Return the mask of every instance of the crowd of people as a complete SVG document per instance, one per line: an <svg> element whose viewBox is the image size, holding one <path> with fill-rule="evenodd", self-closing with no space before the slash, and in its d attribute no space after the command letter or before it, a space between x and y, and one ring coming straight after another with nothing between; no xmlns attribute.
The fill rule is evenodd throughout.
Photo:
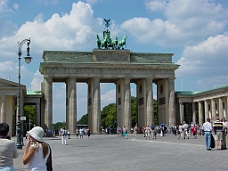
<svg viewBox="0 0 228 171"><path fill-rule="evenodd" d="M203 132L205 137L206 147L207 150L212 150L210 149L215 148L218 150L223 150L227 149L226 144L226 139L228 124L227 120L225 120L222 118L219 119L218 115L215 120L208 118L207 117L207 121L202 125L202 130Z"/></svg>
<svg viewBox="0 0 228 171"><path fill-rule="evenodd" d="M226 139L228 124L227 120L220 118L217 116L215 120L213 119L207 118L206 122L201 126L196 123L191 123L189 124L184 121L184 122L176 126L172 125L166 126L165 124L157 125L151 125L143 126L139 128L136 123L135 127L128 130L126 126L120 127L118 126L115 130L118 137L124 137L124 139L128 139L128 132L134 133L136 138L138 138L139 133L142 133L146 140L152 139L156 139L157 136L174 135L180 140L188 139L193 138L197 138L197 136L205 136L206 148L208 151L214 148L220 150L226 149ZM28 137L26 143L22 160L23 164L26 165L28 164L29 170L34 170L46 171L48 166L47 163L51 163L51 149L50 145L45 142L43 138L46 135L42 127L36 126L26 133ZM1 155L0 164L0 170L14 171L13 160L19 156L15 142L10 139L9 132L9 128L8 124L4 123L0 123L0 157ZM58 135L61 137L63 145L67 145L67 139L71 138L70 130L63 127L58 131ZM90 137L91 132L89 128L77 128L75 131L76 139L82 139L86 135ZM50 167L52 171L52 164L50 164Z"/></svg>

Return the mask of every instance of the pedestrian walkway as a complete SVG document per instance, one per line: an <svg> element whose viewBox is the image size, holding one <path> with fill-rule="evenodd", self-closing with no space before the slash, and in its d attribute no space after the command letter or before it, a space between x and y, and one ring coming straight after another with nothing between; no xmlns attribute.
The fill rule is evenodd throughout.
<svg viewBox="0 0 228 171"><path fill-rule="evenodd" d="M122 137L117 137L117 135L91 135L89 139L84 135L84 139L76 139L76 136L72 136L68 141L68 145L61 145L61 138L45 138L45 141L51 145L53 153L53 163L54 171L139 171L157 171L155 170L164 171L200 171L205 170L209 171L222 170L227 170L227 164L228 150L215 150L207 151L205 144L204 137L200 136L196 139L192 138L183 140L178 140L178 137L173 135L167 135L163 137L157 136L157 140L146 140L141 133L137 140L133 134L129 134L127 140ZM14 165L17 171L28 171L27 166L23 166L22 159L24 149L19 150L20 155L18 159L14 160Z"/></svg>

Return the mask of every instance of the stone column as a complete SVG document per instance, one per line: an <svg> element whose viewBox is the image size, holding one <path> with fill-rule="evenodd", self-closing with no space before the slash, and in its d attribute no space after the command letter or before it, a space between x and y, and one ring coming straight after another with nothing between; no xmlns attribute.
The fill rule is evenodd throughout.
<svg viewBox="0 0 228 171"><path fill-rule="evenodd" d="M226 120L228 120L228 97L225 97L226 101L225 105L226 103L225 107L226 115Z"/></svg>
<svg viewBox="0 0 228 171"><path fill-rule="evenodd" d="M66 115L67 115L66 117L67 129L69 129L71 133L75 133L76 123L76 79L74 78L69 78L66 80L67 94L66 94L68 102L67 103L67 109L68 107L67 111Z"/></svg>
<svg viewBox="0 0 228 171"><path fill-rule="evenodd" d="M175 104L175 99L174 84L174 79L176 78L170 78L168 79L168 83L169 89L168 87L169 93L168 91L169 95L169 118L168 116L169 120L169 124L174 125L176 125L176 119Z"/></svg>
<svg viewBox="0 0 228 171"><path fill-rule="evenodd" d="M208 117L209 119L209 112L208 105L208 101L206 100L204 101L205 115L205 121L206 121Z"/></svg>
<svg viewBox="0 0 228 171"><path fill-rule="evenodd" d="M1 95L1 106L0 104L1 108L1 118L0 116L1 121L0 122L3 123L4 122L5 124L6 120L6 95Z"/></svg>
<svg viewBox="0 0 228 171"><path fill-rule="evenodd" d="M200 102L198 102L198 106L199 118L199 124L201 127L203 123L203 119L202 108L202 103Z"/></svg>
<svg viewBox="0 0 228 171"><path fill-rule="evenodd" d="M223 103L222 98L219 98L219 106L218 104L219 111L218 109L219 113L219 119L224 118L223 105Z"/></svg>
<svg viewBox="0 0 228 171"><path fill-rule="evenodd" d="M216 114L215 101L214 99L211 99L211 111L213 119L214 120L216 120Z"/></svg>
<svg viewBox="0 0 228 171"><path fill-rule="evenodd" d="M226 98L226 118L228 121L228 95Z"/></svg>
<svg viewBox="0 0 228 171"><path fill-rule="evenodd" d="M146 113L147 117L146 122L147 120L146 126L149 125L151 126L154 122L154 118L153 105L153 95L152 84L152 80L151 78L147 78L146 81L146 98L147 96L146 103L147 101L146 108Z"/></svg>
<svg viewBox="0 0 228 171"><path fill-rule="evenodd" d="M180 110L180 123L183 123L184 115L184 107L182 102L179 102L180 108L179 106Z"/></svg>
<svg viewBox="0 0 228 171"><path fill-rule="evenodd" d="M193 123L196 123L196 115L195 102L193 102L192 105L192 109L193 113L192 116L193 118L192 119Z"/></svg>
<svg viewBox="0 0 228 171"><path fill-rule="evenodd" d="M41 126L41 118L40 107L40 103L36 103L36 125Z"/></svg>
<svg viewBox="0 0 228 171"><path fill-rule="evenodd" d="M123 115L124 115L123 119L123 123L124 125L122 126L126 126L128 130L129 131L130 131L131 125L131 99L130 84L130 80L129 78L125 78L124 81L124 111Z"/></svg>
<svg viewBox="0 0 228 171"><path fill-rule="evenodd" d="M49 76L44 76L44 98L45 102L44 113L44 124L46 128L44 129L48 128L51 129L52 127L52 78L48 77Z"/></svg>
<svg viewBox="0 0 228 171"><path fill-rule="evenodd" d="M91 128L93 133L98 134L96 133L100 133L100 117L101 119L100 114L100 79L98 78L93 78L94 82L93 83L93 106L92 119L93 117L92 122L92 128Z"/></svg>

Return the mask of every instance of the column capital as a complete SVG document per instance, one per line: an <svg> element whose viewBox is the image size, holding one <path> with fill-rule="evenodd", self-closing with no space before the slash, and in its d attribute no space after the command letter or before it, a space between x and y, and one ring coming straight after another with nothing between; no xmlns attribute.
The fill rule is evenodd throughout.
<svg viewBox="0 0 228 171"><path fill-rule="evenodd" d="M126 84L130 83L130 78L124 78L123 81L124 79L124 84Z"/></svg>
<svg viewBox="0 0 228 171"><path fill-rule="evenodd" d="M54 81L53 80L53 77L51 77L48 75L44 75L44 77L43 77L45 81L50 82Z"/></svg>

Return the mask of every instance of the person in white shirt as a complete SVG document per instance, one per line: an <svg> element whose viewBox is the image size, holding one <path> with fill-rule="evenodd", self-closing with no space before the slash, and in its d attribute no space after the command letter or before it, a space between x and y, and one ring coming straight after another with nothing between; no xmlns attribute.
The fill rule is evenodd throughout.
<svg viewBox="0 0 228 171"><path fill-rule="evenodd" d="M19 155L18 151L17 150L16 145L14 141L10 140L10 137L8 135L9 129L9 125L5 123L0 123L0 156L0 170L14 171L13 160L13 158L17 158Z"/></svg>
<svg viewBox="0 0 228 171"><path fill-rule="evenodd" d="M210 118L207 118L207 121L203 124L202 129L204 132L205 139L206 143L206 148L207 150L211 150L210 146L211 144L211 138L212 124L210 122Z"/></svg>
<svg viewBox="0 0 228 171"><path fill-rule="evenodd" d="M184 121L183 123L184 135L184 139L188 138L189 140L189 134L188 130L189 132L188 128L188 124Z"/></svg>
<svg viewBox="0 0 228 171"><path fill-rule="evenodd" d="M67 137L66 139L67 135L67 131L65 127L64 127L62 131L62 145L68 145L67 142Z"/></svg>

